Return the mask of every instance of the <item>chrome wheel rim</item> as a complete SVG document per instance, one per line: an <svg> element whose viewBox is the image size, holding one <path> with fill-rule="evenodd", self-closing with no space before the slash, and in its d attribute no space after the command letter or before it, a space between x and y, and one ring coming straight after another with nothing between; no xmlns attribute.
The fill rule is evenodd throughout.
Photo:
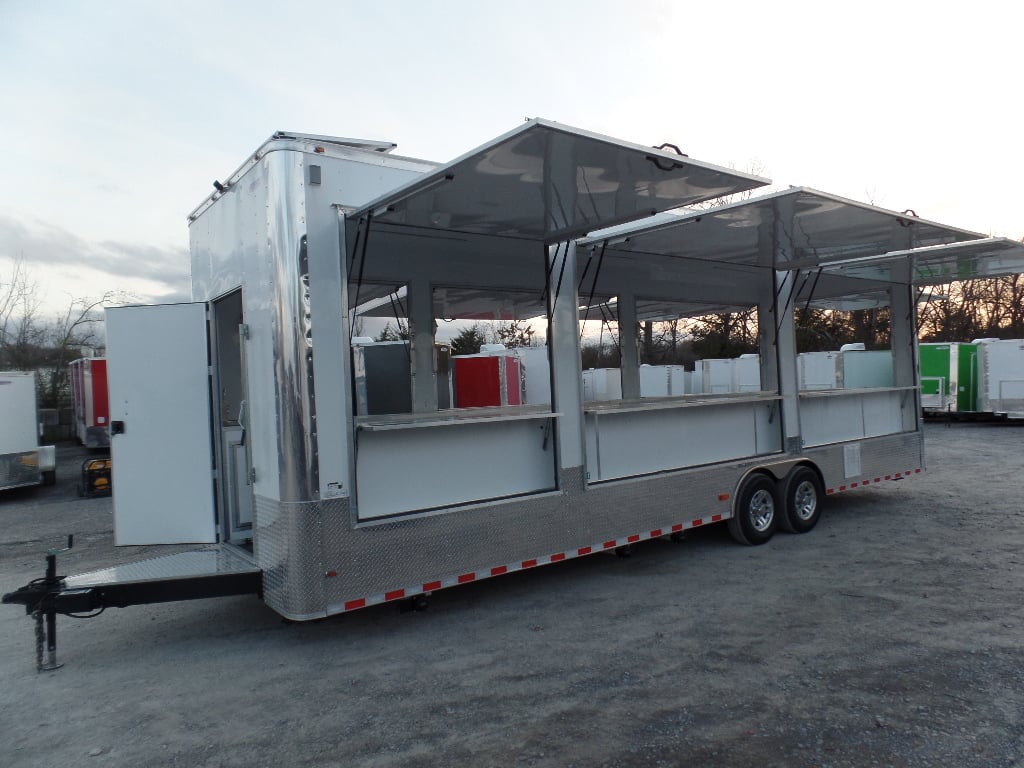
<svg viewBox="0 0 1024 768"><path fill-rule="evenodd" d="M794 510L796 517L805 522L813 518L817 508L817 492L813 482L806 480L799 483L795 490L793 498L794 506Z"/></svg>
<svg viewBox="0 0 1024 768"><path fill-rule="evenodd" d="M751 497L748 507L749 518L754 530L760 533L768 530L774 518L774 501L770 492L766 490L758 490Z"/></svg>

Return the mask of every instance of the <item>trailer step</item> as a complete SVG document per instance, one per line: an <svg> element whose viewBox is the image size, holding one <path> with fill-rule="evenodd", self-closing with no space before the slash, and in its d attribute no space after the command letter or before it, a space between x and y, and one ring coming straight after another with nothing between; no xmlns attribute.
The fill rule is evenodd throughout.
<svg viewBox="0 0 1024 768"><path fill-rule="evenodd" d="M211 546L199 549L133 562L87 573L66 577L64 581L66 589L103 588L197 579L237 576L247 576L250 580L261 573L251 556L233 547Z"/></svg>

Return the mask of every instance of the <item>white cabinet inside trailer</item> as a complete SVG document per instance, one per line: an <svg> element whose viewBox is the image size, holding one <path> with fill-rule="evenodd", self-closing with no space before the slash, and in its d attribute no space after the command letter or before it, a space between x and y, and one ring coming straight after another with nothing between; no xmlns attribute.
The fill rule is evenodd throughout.
<svg viewBox="0 0 1024 768"><path fill-rule="evenodd" d="M215 542L216 535L210 426L211 420L206 304L115 307L106 312L111 430L111 455L113 460L115 543L119 545Z"/></svg>

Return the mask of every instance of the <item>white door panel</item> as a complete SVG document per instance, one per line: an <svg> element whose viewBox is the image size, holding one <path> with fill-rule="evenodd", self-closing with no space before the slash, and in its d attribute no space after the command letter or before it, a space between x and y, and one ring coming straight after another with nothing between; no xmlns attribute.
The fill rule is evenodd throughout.
<svg viewBox="0 0 1024 768"><path fill-rule="evenodd" d="M107 309L106 322L113 480L115 543L119 545L190 543L213 543L216 539L211 446L206 310L205 304L155 305Z"/></svg>

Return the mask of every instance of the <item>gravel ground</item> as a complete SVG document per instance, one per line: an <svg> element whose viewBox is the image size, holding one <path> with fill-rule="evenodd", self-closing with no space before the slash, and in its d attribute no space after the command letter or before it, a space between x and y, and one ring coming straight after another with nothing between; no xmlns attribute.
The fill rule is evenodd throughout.
<svg viewBox="0 0 1024 768"><path fill-rule="evenodd" d="M808 536L779 535L762 548L735 546L721 525L699 530L677 544L657 540L636 547L630 559L594 556L436 593L424 612L401 613L391 605L310 623L288 624L251 596L112 610L91 621L59 618L61 671L36 674L31 621L14 605L0 610L0 765L9 766L492 766L1024 766L1024 514L1019 490L1024 428L1011 424L927 424L928 474L829 498L821 523ZM60 559L62 573L77 573L153 554L152 548L113 549L110 499L77 499L73 473L84 452L61 447L58 486L0 494L0 591L8 591L41 574L43 552L74 531L77 547Z"/></svg>

